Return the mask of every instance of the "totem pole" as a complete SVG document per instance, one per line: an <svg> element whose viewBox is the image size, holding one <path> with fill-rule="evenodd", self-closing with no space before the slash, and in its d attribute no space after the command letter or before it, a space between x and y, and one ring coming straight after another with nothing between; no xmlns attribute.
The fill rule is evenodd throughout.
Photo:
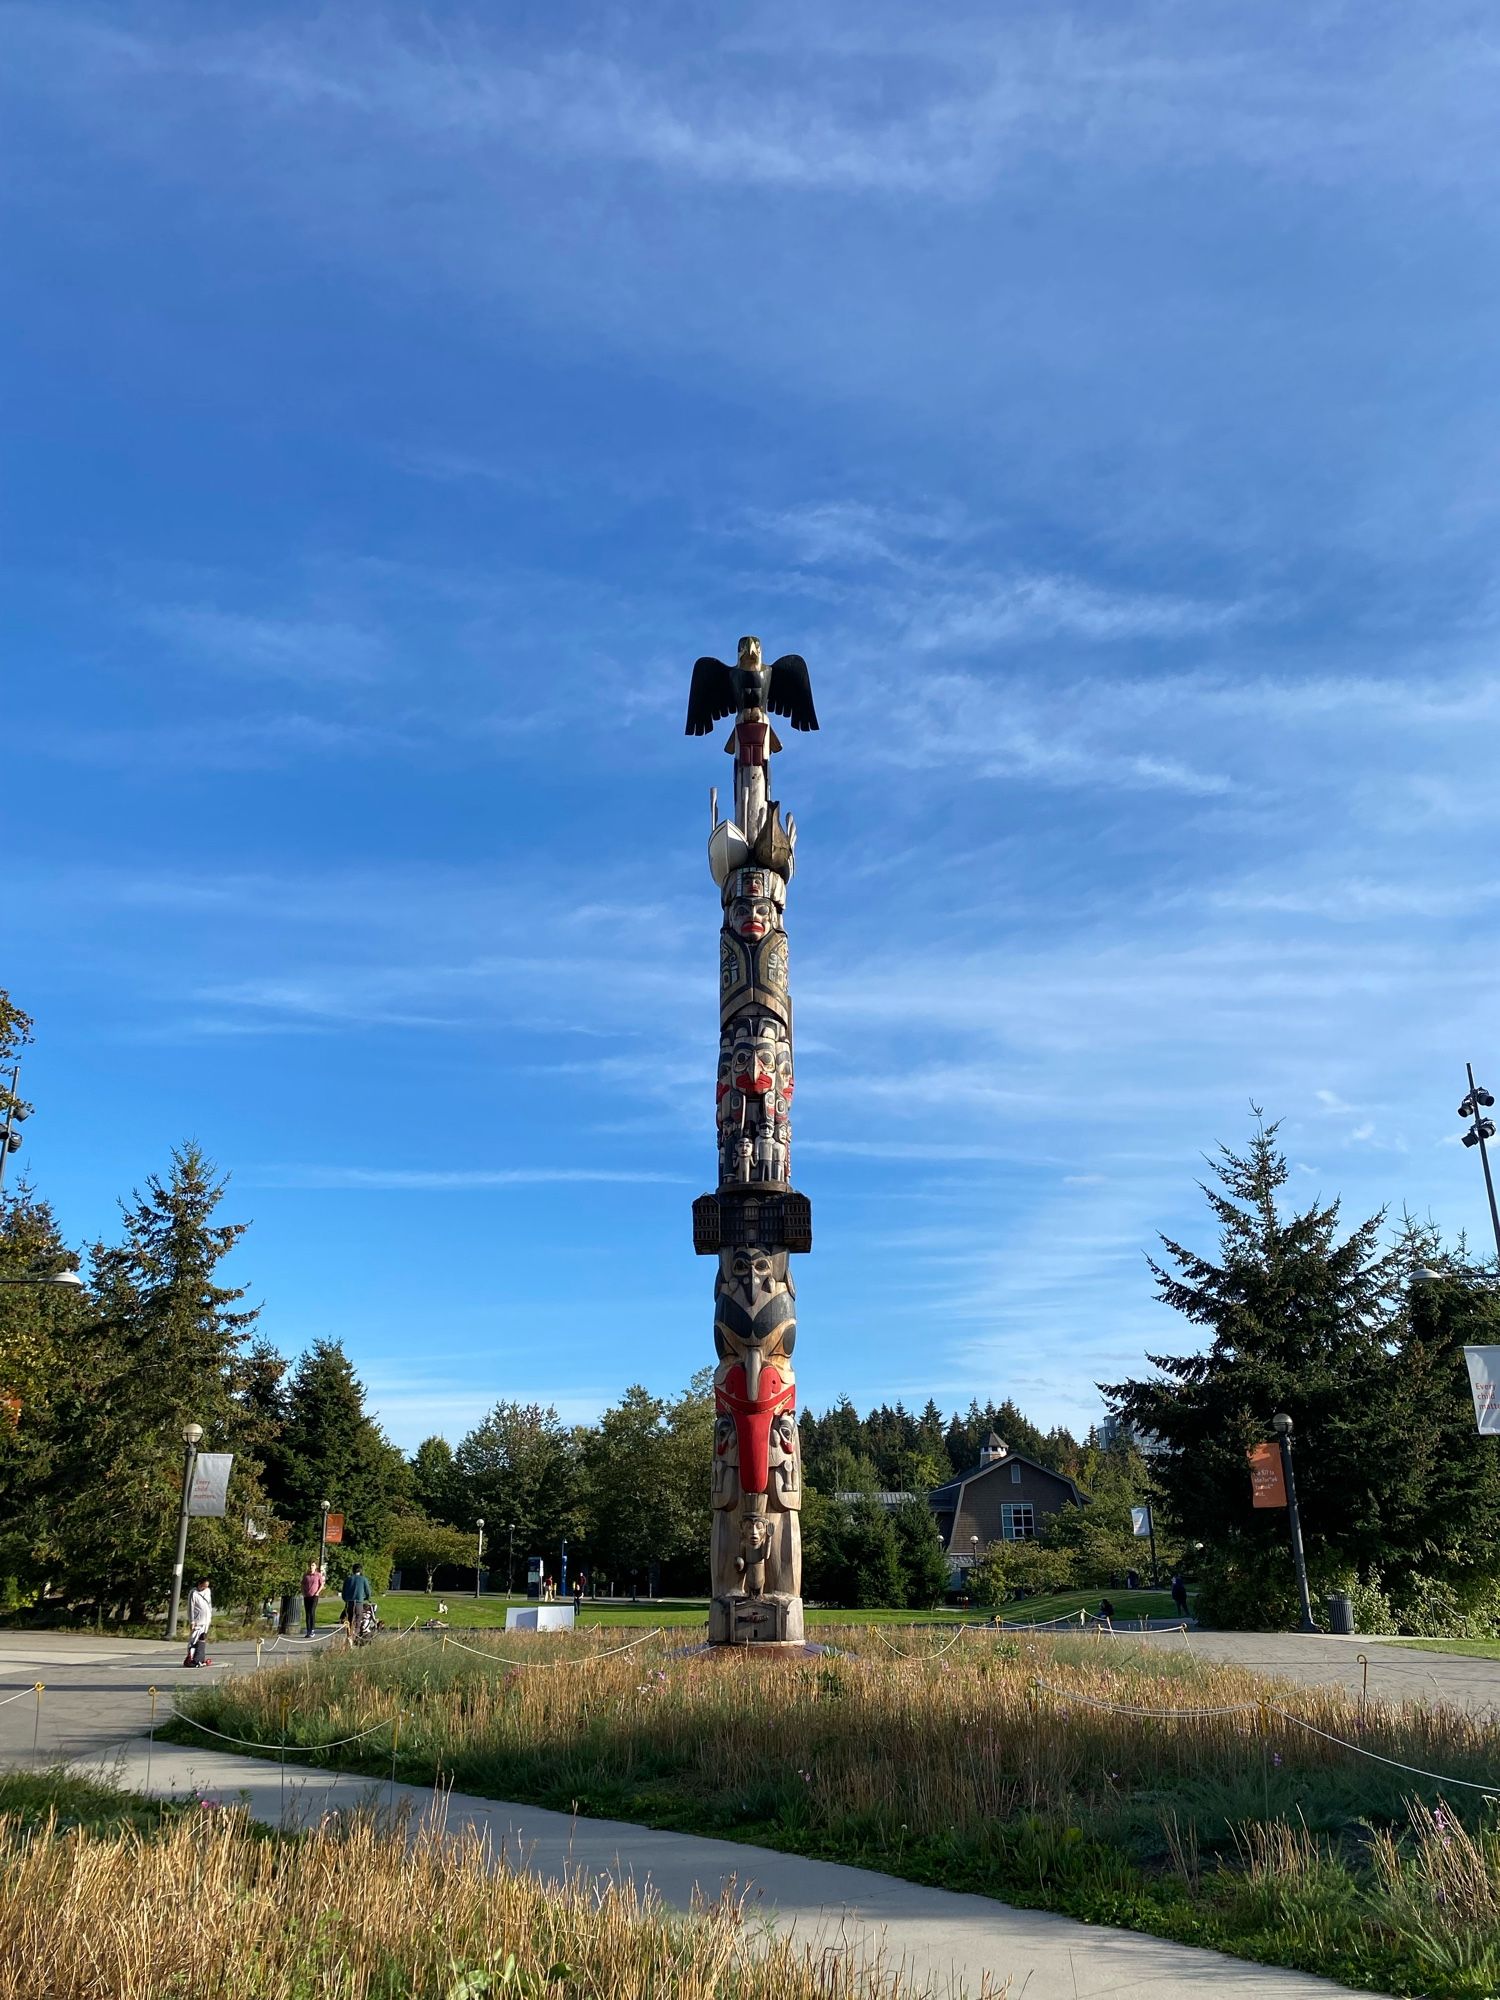
<svg viewBox="0 0 1500 2000"><path fill-rule="evenodd" d="M793 1365L797 1311L788 1255L811 1249L810 1204L790 1187L790 1107L793 1094L792 1014L783 916L797 832L770 794L771 754L782 749L768 716L781 715L798 731L818 728L806 663L794 654L763 666L759 639L742 638L736 666L703 657L694 667L685 732L706 735L723 716L736 718L725 750L734 757L734 814L721 820L713 791L708 861L725 910L720 940L720 1036L716 1094L718 1189L694 1201L694 1250L718 1257L714 1329L716 1351L710 1642L716 1644L801 1644L804 1636L800 1583L801 1466Z"/></svg>

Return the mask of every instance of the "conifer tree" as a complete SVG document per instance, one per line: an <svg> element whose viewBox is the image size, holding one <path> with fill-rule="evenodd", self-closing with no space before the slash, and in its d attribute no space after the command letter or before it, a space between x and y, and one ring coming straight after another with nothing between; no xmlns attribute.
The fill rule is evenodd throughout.
<svg viewBox="0 0 1500 2000"><path fill-rule="evenodd" d="M183 1465L183 1427L191 1421L204 1427L200 1450L236 1454L227 1515L193 1521L188 1562L210 1573L222 1602L257 1599L275 1565L274 1539L243 1399L245 1345L259 1310L242 1306L246 1288L221 1285L216 1274L249 1225L214 1220L226 1184L196 1144L176 1148L168 1177L155 1176L123 1206L123 1242L94 1248L91 1260L92 1322L80 1330L72 1362L53 1401L55 1446L48 1482L54 1532L43 1559L70 1598L142 1619L167 1596Z"/></svg>
<svg viewBox="0 0 1500 2000"><path fill-rule="evenodd" d="M1163 1237L1169 1264L1151 1260L1160 1298L1212 1337L1206 1351L1184 1356L1150 1355L1156 1376L1102 1387L1134 1431L1151 1439L1150 1462L1168 1525L1206 1545L1210 1568L1216 1560L1239 1579L1238 1617L1277 1621L1288 1608L1291 1573L1284 1511L1252 1509L1247 1452L1271 1436L1271 1417L1284 1410L1295 1420L1299 1498L1309 1558L1370 1571L1386 1556L1400 1509L1392 1500L1391 1465L1401 1446L1396 1377L1388 1345L1393 1259L1379 1244L1380 1214L1341 1236L1338 1202L1319 1202L1284 1214L1279 1197L1288 1180L1287 1162L1257 1110L1255 1131L1242 1154L1222 1147L1203 1190L1221 1234L1217 1261Z"/></svg>
<svg viewBox="0 0 1500 2000"><path fill-rule="evenodd" d="M383 1585L381 1567L388 1553L394 1516L408 1489L406 1462L365 1410L365 1391L340 1343L320 1339L300 1358L288 1383L278 1457L291 1540L295 1548L316 1549L325 1497L345 1519L343 1542L329 1552L330 1569L336 1576L357 1561Z"/></svg>

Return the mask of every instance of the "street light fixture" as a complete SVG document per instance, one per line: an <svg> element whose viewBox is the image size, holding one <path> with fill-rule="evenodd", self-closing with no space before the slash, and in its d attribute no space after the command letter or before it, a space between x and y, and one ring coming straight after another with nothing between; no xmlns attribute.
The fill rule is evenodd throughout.
<svg viewBox="0 0 1500 2000"><path fill-rule="evenodd" d="M331 1510L331 1501L325 1498L320 1501L321 1521L317 1568L320 1576L323 1572L326 1559L327 1531L328 1520Z"/></svg>
<svg viewBox="0 0 1500 2000"><path fill-rule="evenodd" d="M191 1422L184 1426L181 1434L185 1448L185 1461L169 1612L166 1637L170 1641L177 1638L189 1518L189 1510L198 1445L204 1434L202 1425Z"/></svg>
<svg viewBox="0 0 1500 2000"><path fill-rule="evenodd" d="M55 1272L31 1272L17 1276L0 1277L0 1284L7 1285L40 1286L52 1286L79 1290L84 1289L85 1282L75 1268L68 1268Z"/></svg>
<svg viewBox="0 0 1500 2000"><path fill-rule="evenodd" d="M1478 1147L1482 1164L1497 1251L1500 1255L1500 1213L1485 1143L1496 1136L1496 1122L1482 1113L1495 1106L1495 1096L1475 1082L1472 1063L1465 1066L1470 1090L1458 1108L1458 1116L1471 1122L1461 1141L1466 1148Z"/></svg>
<svg viewBox="0 0 1500 2000"><path fill-rule="evenodd" d="M484 1544L485 1520L480 1516L477 1523L476 1578L475 1596L478 1600L481 1595L481 1585Z"/></svg>
<svg viewBox="0 0 1500 2000"><path fill-rule="evenodd" d="M1272 1428L1277 1432L1287 1497L1289 1530L1300 1601L1300 1630L1306 1634L1317 1631L1312 1613L1294 1474L1292 1447L1293 1419L1284 1412L1273 1415Z"/></svg>

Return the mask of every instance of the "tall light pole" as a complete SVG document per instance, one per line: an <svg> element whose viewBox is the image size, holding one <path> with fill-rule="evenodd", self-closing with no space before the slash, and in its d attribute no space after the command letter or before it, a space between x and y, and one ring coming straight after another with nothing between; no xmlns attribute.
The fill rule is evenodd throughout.
<svg viewBox="0 0 1500 2000"><path fill-rule="evenodd" d="M485 1521L481 1516L477 1522L476 1577L475 1595L478 1600L482 1594L481 1587L482 1570L484 1547L484 1537Z"/></svg>
<svg viewBox="0 0 1500 2000"><path fill-rule="evenodd" d="M326 1558L327 1527L331 1506L331 1501L325 1498L320 1501L321 1518L317 1568L320 1576L323 1572Z"/></svg>
<svg viewBox="0 0 1500 2000"><path fill-rule="evenodd" d="M1496 1136L1495 1120L1481 1114L1495 1104L1494 1096L1475 1082L1472 1064L1466 1064L1469 1092L1458 1108L1458 1116L1471 1121L1470 1129L1464 1133L1462 1142L1466 1148L1478 1147L1483 1170L1497 1252L1500 1256L1500 1214L1485 1142Z"/></svg>
<svg viewBox="0 0 1500 2000"><path fill-rule="evenodd" d="M567 1594L567 1538L563 1537L560 1544L560 1564L559 1597L565 1601Z"/></svg>
<svg viewBox="0 0 1500 2000"><path fill-rule="evenodd" d="M1277 1413L1272 1420L1272 1426L1278 1435L1288 1509L1289 1530L1300 1601L1300 1630L1306 1634L1317 1631L1312 1613L1294 1474L1292 1442L1293 1419L1285 1413Z"/></svg>
<svg viewBox="0 0 1500 2000"><path fill-rule="evenodd" d="M203 1435L203 1427L195 1423L189 1423L183 1428L182 1436L185 1447L185 1462L166 1638L170 1641L177 1638L189 1519L189 1510L198 1444Z"/></svg>
<svg viewBox="0 0 1500 2000"><path fill-rule="evenodd" d="M507 1574L507 1598L514 1594L514 1583L513 1579L514 1565L514 1548L515 1524L513 1520L508 1525L508 1536L509 1540Z"/></svg>

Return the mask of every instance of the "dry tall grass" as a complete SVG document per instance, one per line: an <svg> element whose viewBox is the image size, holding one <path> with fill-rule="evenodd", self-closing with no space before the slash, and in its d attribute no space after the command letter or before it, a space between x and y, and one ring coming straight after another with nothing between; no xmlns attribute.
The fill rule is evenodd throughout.
<svg viewBox="0 0 1500 2000"><path fill-rule="evenodd" d="M482 2000L594 1995L600 2000L891 2000L915 1990L856 1970L837 1953L819 1959L746 1925L728 1904L685 1920L670 1919L630 1889L549 1889L500 1865L477 1838L423 1830L411 1843L362 1815L287 1839L258 1837L237 1812L202 1809L174 1820L160 1835L63 1833L0 1819L0 2000Z"/></svg>
<svg viewBox="0 0 1500 2000"><path fill-rule="evenodd" d="M661 1639L630 1654L594 1660L595 1642L512 1634L465 1651L416 1638L230 1681L197 1694L193 1712L220 1729L269 1743L327 1744L382 1722L399 1726L401 1773L486 1790L505 1773L535 1767L595 1793L602 1774L621 1789L662 1780L703 1799L796 1798L816 1820L888 1819L913 1831L964 1827L1026 1811L1117 1804L1134 1796L1215 1786L1252 1806L1311 1777L1340 1807L1405 1817L1405 1796L1435 1791L1284 1720L1265 1698L1328 1734L1407 1763L1477 1781L1500 1779L1500 1759L1489 1727L1460 1712L1418 1702L1365 1704L1340 1687L1278 1686L1242 1669L1067 1642L967 1637L958 1647L914 1636L899 1655L865 1635L850 1652L819 1660L767 1660L687 1652ZM389 1768L390 1738L375 1738L347 1758L367 1769ZM1159 1718L1090 1707L1089 1699L1168 1713Z"/></svg>

